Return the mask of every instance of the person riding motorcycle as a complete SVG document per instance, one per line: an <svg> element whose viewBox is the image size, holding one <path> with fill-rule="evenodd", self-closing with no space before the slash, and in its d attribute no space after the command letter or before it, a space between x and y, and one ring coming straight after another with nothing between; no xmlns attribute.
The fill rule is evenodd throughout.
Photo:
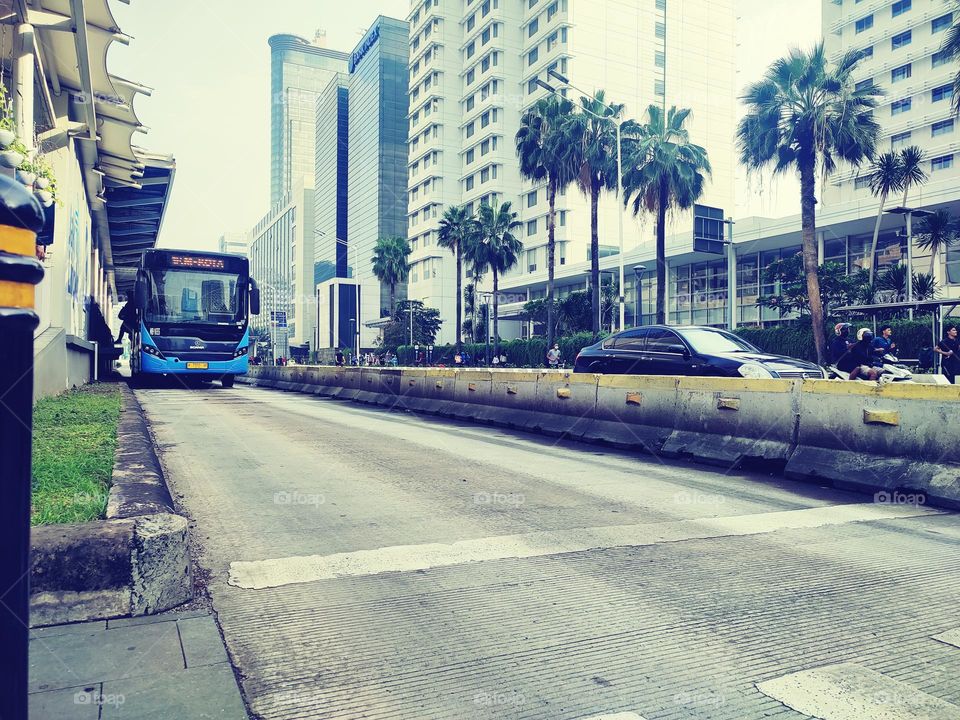
<svg viewBox="0 0 960 720"><path fill-rule="evenodd" d="M876 381L882 373L880 369L873 367L874 350L873 346L874 334L869 328L861 328L857 333L857 342L851 345L847 351L836 363L837 370L848 373L850 380L862 379Z"/></svg>
<svg viewBox="0 0 960 720"><path fill-rule="evenodd" d="M830 352L831 362L835 364L839 361L841 357L847 353L853 343L849 339L849 335L851 327L849 323L842 322L836 324L834 329L835 335L830 344Z"/></svg>

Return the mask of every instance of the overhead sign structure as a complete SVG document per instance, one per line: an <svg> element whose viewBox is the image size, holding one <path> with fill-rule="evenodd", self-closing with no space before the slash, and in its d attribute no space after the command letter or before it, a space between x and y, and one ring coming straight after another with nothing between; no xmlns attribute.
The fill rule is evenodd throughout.
<svg viewBox="0 0 960 720"><path fill-rule="evenodd" d="M280 328L287 328L287 315L286 311L271 311L270 315L271 317L271 322L275 327Z"/></svg>
<svg viewBox="0 0 960 720"><path fill-rule="evenodd" d="M724 247L726 243L725 229L726 225L723 209L696 204L694 208L694 228L693 247L694 251L720 255L724 254Z"/></svg>

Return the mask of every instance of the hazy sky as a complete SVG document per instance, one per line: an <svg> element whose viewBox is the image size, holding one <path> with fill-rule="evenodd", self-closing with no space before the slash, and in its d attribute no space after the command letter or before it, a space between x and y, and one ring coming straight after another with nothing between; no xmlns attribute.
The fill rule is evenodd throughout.
<svg viewBox="0 0 960 720"><path fill-rule="evenodd" d="M269 35L284 32L312 38L318 27L325 30L329 48L350 51L379 13L404 18L409 0L276 0L267 4L233 0L165 0L161 2L111 3L122 30L135 38L128 48L114 42L107 61L111 72L154 88L153 97L138 97L136 111L150 133L135 136L135 143L153 151L174 153L177 171L160 243L169 247L213 248L222 232L249 230L269 209ZM738 87L759 77L764 66L791 44L810 45L819 37L820 0L738 0L740 37L738 51ZM738 194L738 214L784 215L798 212L795 187L785 179L774 184L754 182Z"/></svg>

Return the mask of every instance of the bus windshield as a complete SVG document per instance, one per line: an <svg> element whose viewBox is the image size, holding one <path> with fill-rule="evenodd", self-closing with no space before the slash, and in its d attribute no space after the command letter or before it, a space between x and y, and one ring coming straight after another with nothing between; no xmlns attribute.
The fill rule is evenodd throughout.
<svg viewBox="0 0 960 720"><path fill-rule="evenodd" d="M149 269L150 285L150 296L145 315L146 321L162 323L198 323L227 324L242 323L245 318L246 279L232 273L177 269Z"/></svg>

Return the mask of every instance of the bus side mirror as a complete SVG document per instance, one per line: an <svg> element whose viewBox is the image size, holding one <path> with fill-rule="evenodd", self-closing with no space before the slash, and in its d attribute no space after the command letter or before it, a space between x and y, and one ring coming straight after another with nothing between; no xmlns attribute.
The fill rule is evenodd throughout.
<svg viewBox="0 0 960 720"><path fill-rule="evenodd" d="M148 303L148 294L146 282L139 278L136 282L134 292L134 304L137 309L141 311L145 309Z"/></svg>
<svg viewBox="0 0 960 720"><path fill-rule="evenodd" d="M250 305L250 314L255 315L260 315L260 292L255 282L251 280L251 285L249 293Z"/></svg>

